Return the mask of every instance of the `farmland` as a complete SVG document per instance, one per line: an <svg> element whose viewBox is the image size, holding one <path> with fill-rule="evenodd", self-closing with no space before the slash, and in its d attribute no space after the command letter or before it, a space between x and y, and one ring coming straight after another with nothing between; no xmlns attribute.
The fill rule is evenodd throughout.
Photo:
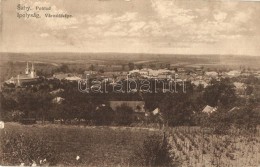
<svg viewBox="0 0 260 167"><path fill-rule="evenodd" d="M128 166L134 153L142 144L144 140L148 136L155 134L162 134L162 130L151 128L121 127L71 126L50 124L42 125L22 125L15 123L6 123L4 130L1 130L1 144L5 144L8 134L22 134L36 139L41 138L48 143L51 143L58 155L57 160L57 165L65 166L70 165L99 166ZM179 166L237 166L258 166L260 162L260 143L259 128L257 134L240 135L236 132L228 135L218 135L213 133L208 129L204 129L197 127L176 127L165 130L172 157L174 162L178 162ZM22 163L22 160L16 162L16 164L8 162L6 157L11 156L4 153L2 157L2 164L7 165L18 165ZM75 158L79 156L78 160Z"/></svg>
<svg viewBox="0 0 260 167"><path fill-rule="evenodd" d="M229 134L230 135L219 135L211 133L211 131L195 127L177 127L169 131L169 142L172 146L172 150L179 159L181 163L181 166L195 166L199 167L204 166L210 167L211 166L233 166L237 167L252 166L259 166L260 162L260 143L259 128L257 133L253 135L252 134L244 135L239 135L237 131Z"/></svg>
<svg viewBox="0 0 260 167"><path fill-rule="evenodd" d="M1 144L5 144L6 140L9 140L7 135L14 135L14 133L23 134L30 137L35 138L42 138L53 147L55 147L55 151L60 155L57 158L57 165L68 166L73 165L96 166L113 166L117 165L124 166L128 165L129 161L133 152L137 147L141 145L145 137L151 134L158 133L157 131L142 129L121 128L105 127L83 127L71 126L49 125L22 125L14 123L7 123L4 130L1 130ZM26 162L21 161L14 164L14 162L6 162L6 157L2 157L2 161L3 165L19 165ZM77 162L76 158L78 155L80 158ZM38 158L42 160L45 158L44 157ZM37 164L40 161L34 160ZM3 154L8 157L9 155ZM0 151L4 151L1 148Z"/></svg>

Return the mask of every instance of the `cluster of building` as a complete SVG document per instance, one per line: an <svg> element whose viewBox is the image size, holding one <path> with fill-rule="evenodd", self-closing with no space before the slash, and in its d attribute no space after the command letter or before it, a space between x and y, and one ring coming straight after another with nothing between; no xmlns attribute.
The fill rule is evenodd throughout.
<svg viewBox="0 0 260 167"><path fill-rule="evenodd" d="M128 71L112 71L108 72L104 71L103 72L93 71L85 71L83 76L75 73L57 73L47 79L51 79L64 80L73 82L75 81L79 81L86 78L93 78L103 80L107 80L112 82L129 79L130 78L143 79L151 79L180 80L184 80L189 81L197 86L201 85L204 87L208 86L208 85L213 78L217 80L227 77L231 78L236 77L253 75L260 78L260 71L240 72L242 71L234 70L227 72L205 71L200 68L188 71L184 68L175 68L174 70L166 69L156 69L145 68L141 69L136 69ZM28 61L24 74L19 74L14 77L12 77L4 83L8 84L13 84L16 86L23 86L23 84L31 84L39 82L39 77L36 73L36 70L33 62L30 69ZM112 109L115 110L123 104L133 109L134 113L142 113L135 117L146 116L145 105L145 101L109 101L109 104ZM65 99L57 95L65 90L59 89L49 93L57 96L53 99L53 103L61 104ZM246 88L246 84L239 82L234 82L234 85L238 94L244 94ZM218 110L216 107L206 106L202 112L210 114ZM159 108L155 108L151 113L154 115L160 114Z"/></svg>
<svg viewBox="0 0 260 167"><path fill-rule="evenodd" d="M178 68L174 68L174 70L166 69L152 69L150 68L136 69L128 71L111 71L107 72L105 71L101 72L97 71L85 71L83 76L79 74L73 73L57 73L47 79L54 79L72 81L77 81L88 78L92 78L100 80L104 80L112 82L116 82L121 80L125 80L130 78L137 79L160 79L171 80L190 81L197 86L201 85L205 88L213 78L219 80L220 78L231 77L246 76L253 75L260 78L260 71L252 71L250 72L246 71L242 72L237 70L234 70L227 72L205 71L200 68L195 68L192 70L181 67ZM32 84L38 81L39 77L36 73L35 66L34 68L34 63L31 63L31 67L30 69L28 61L26 66L24 74L20 74L4 82L7 84L13 84L16 86L21 86L24 84ZM233 83L239 91L245 89L245 84L239 82Z"/></svg>
<svg viewBox="0 0 260 167"><path fill-rule="evenodd" d="M38 81L39 77L38 75L37 77L36 71L34 67L34 63L31 63L31 68L29 68L29 65L27 61L27 67L26 65L25 73L23 74L18 74L17 76L13 77L12 77L8 80L4 82L7 84L13 84L17 86L22 86L22 85L27 83L32 84Z"/></svg>

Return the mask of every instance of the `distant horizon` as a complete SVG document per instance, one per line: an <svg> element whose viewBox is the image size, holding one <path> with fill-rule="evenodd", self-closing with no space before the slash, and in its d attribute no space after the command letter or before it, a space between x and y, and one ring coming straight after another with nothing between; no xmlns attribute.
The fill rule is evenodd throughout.
<svg viewBox="0 0 260 167"><path fill-rule="evenodd" d="M153 55L173 55L183 56L181 55L190 56L225 56L237 56L254 57L260 57L260 53L259 55L239 54L226 54L210 53L198 54L194 54L176 53L158 53L134 52L75 52L55 51L51 52L45 51L39 52L41 51L29 52L6 52L0 51L0 55L1 53L4 54L52 54L50 53L59 54L71 54L69 53L76 54L136 54Z"/></svg>

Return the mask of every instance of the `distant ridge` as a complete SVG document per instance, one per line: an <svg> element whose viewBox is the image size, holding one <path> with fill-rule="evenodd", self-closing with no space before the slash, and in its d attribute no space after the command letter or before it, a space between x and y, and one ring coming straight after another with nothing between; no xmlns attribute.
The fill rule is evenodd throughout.
<svg viewBox="0 0 260 167"><path fill-rule="evenodd" d="M208 54L201 55L195 54L169 54L153 53L155 54L149 53L120 53L106 52L100 53L64 52L53 52L55 53L47 52L16 53L8 52L1 52L1 63L9 61L37 61L51 63L56 63L60 64L65 63L92 63L91 60L100 60L109 62L112 61L116 64L116 61L120 61L120 64L127 64L130 62L149 60L150 61L156 61L164 63L177 64L175 63L195 64L193 65L200 64L213 64L234 65L238 66L241 65L250 66L254 68L260 67L260 56L240 55L230 55Z"/></svg>

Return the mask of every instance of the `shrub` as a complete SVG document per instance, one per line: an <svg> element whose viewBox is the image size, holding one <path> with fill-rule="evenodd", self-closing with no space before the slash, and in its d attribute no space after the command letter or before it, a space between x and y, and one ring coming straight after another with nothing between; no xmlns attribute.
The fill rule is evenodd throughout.
<svg viewBox="0 0 260 167"><path fill-rule="evenodd" d="M257 125L260 123L258 122L260 119L260 113L256 111L254 111L252 107L246 106L240 109L233 111L229 113L230 117L232 118L234 127L245 132L254 133L256 133L257 129Z"/></svg>
<svg viewBox="0 0 260 167"><path fill-rule="evenodd" d="M2 119L7 122L8 121L12 121L16 122L20 120L24 115L24 112L22 112L18 110L13 110L15 111L4 112L4 114L2 114Z"/></svg>
<svg viewBox="0 0 260 167"><path fill-rule="evenodd" d="M110 107L104 106L106 107L100 107L97 111L93 112L93 118L95 125L111 125L113 121L115 113Z"/></svg>
<svg viewBox="0 0 260 167"><path fill-rule="evenodd" d="M127 106L126 104L122 104L122 105L116 108L115 120L114 120L117 125L121 125L125 126L129 125L134 122L133 117L133 112L134 112L131 107Z"/></svg>
<svg viewBox="0 0 260 167"><path fill-rule="evenodd" d="M215 112L210 115L209 122L210 125L209 126L213 128L215 133L218 134L227 134L228 132L231 127L232 123L232 118L230 118L228 113L224 111L218 111L220 112Z"/></svg>
<svg viewBox="0 0 260 167"><path fill-rule="evenodd" d="M229 110L221 108L220 110L209 115L205 117L204 116L204 120L198 123L202 126L211 127L217 135L218 134L227 134L233 132L232 128L234 128L244 133L256 133L257 129L258 122L260 117L260 113L257 111L253 110L253 106L243 106L245 107L235 108Z"/></svg>
<svg viewBox="0 0 260 167"><path fill-rule="evenodd" d="M134 153L131 161L133 166L177 166L177 164L174 160L174 157L171 157L170 152L171 147L170 146L165 135L163 136L154 134L147 137L144 141L142 147L139 147Z"/></svg>

